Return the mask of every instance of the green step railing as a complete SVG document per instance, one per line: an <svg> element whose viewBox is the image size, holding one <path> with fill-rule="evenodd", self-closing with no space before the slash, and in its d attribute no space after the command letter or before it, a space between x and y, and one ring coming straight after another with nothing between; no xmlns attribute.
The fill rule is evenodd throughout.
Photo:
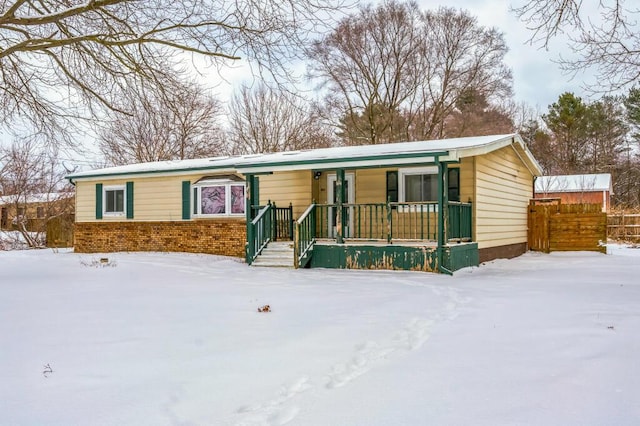
<svg viewBox="0 0 640 426"><path fill-rule="evenodd" d="M307 209L295 223L294 256L294 264L295 268L305 267L311 258L314 245L316 241L316 231L317 227L316 222L316 204L311 204Z"/></svg>
<svg viewBox="0 0 640 426"><path fill-rule="evenodd" d="M272 210L272 204L268 203L267 205L260 209L248 228L250 235L248 235L248 254L249 264L251 264L273 238L273 229L272 221L274 216Z"/></svg>

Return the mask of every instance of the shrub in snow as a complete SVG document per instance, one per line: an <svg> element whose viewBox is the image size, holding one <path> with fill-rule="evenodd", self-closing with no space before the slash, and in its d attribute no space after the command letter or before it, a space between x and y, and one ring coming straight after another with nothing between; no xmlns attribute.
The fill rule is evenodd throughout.
<svg viewBox="0 0 640 426"><path fill-rule="evenodd" d="M117 264L115 260L111 260L107 258L103 258L97 259L94 258L89 261L83 260L80 261L81 265L89 267L113 267L117 266Z"/></svg>

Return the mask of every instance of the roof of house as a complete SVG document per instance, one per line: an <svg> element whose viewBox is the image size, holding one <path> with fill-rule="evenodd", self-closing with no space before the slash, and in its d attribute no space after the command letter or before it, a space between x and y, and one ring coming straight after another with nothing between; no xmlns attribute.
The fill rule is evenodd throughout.
<svg viewBox="0 0 640 426"><path fill-rule="evenodd" d="M10 195L0 196L0 205L11 204L16 202L29 204L32 203L42 203L56 201L64 199L68 199L74 197L74 192L55 192L53 193L42 193L23 195Z"/></svg>
<svg viewBox="0 0 640 426"><path fill-rule="evenodd" d="M330 169L356 167L374 167L406 165L440 161L457 161L462 158L485 154L512 144L516 152L534 175L541 175L541 168L518 134L497 135L399 143L326 148L251 155L217 157L200 159L167 161L135 164L74 173L66 177L71 180L86 179L98 177L167 173L214 170L218 172L259 173L286 170Z"/></svg>
<svg viewBox="0 0 640 426"><path fill-rule="evenodd" d="M612 184L611 175L607 173L602 174L591 174L569 175L543 176L537 178L535 185L535 192L540 194L549 193L576 192L589 192L612 191Z"/></svg>

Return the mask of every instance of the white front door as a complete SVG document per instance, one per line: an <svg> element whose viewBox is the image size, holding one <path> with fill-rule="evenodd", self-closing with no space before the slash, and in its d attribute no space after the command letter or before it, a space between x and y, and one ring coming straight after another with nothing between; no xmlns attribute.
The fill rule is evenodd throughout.
<svg viewBox="0 0 640 426"><path fill-rule="evenodd" d="M355 177L353 173L345 173L345 190L346 202L344 199L342 203L355 204L355 192L354 187ZM329 204L336 204L336 184L337 178L336 174L327 174L327 199ZM345 225L344 238L349 238L351 235L351 231L353 228L353 207L344 208L346 217L344 219ZM335 238L337 234L335 225L336 221L337 212L335 208L330 208L328 220L328 234L330 238Z"/></svg>

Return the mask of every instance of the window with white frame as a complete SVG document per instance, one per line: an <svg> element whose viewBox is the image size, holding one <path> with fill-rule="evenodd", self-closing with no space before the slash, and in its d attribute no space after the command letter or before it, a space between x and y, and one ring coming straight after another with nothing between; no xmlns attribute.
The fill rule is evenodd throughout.
<svg viewBox="0 0 640 426"><path fill-rule="evenodd" d="M103 197L104 215L123 215L125 212L125 185L120 185L118 186L105 186L103 189Z"/></svg>
<svg viewBox="0 0 640 426"><path fill-rule="evenodd" d="M438 167L424 167L422 168L408 168L399 170L399 202L417 202L438 201Z"/></svg>
<svg viewBox="0 0 640 426"><path fill-rule="evenodd" d="M423 167L421 168L408 168L399 170L397 182L398 188L398 194L397 199L401 202L426 202L438 200L438 167ZM460 201L460 168L449 168L447 172L447 191L448 201ZM393 189L393 185L391 185L392 192L390 193L390 183L388 175L387 188L387 193L392 195Z"/></svg>
<svg viewBox="0 0 640 426"><path fill-rule="evenodd" d="M203 180L193 185L192 192L193 195L192 212L194 216L220 216L241 215L245 214L245 183L229 180L213 180Z"/></svg>

